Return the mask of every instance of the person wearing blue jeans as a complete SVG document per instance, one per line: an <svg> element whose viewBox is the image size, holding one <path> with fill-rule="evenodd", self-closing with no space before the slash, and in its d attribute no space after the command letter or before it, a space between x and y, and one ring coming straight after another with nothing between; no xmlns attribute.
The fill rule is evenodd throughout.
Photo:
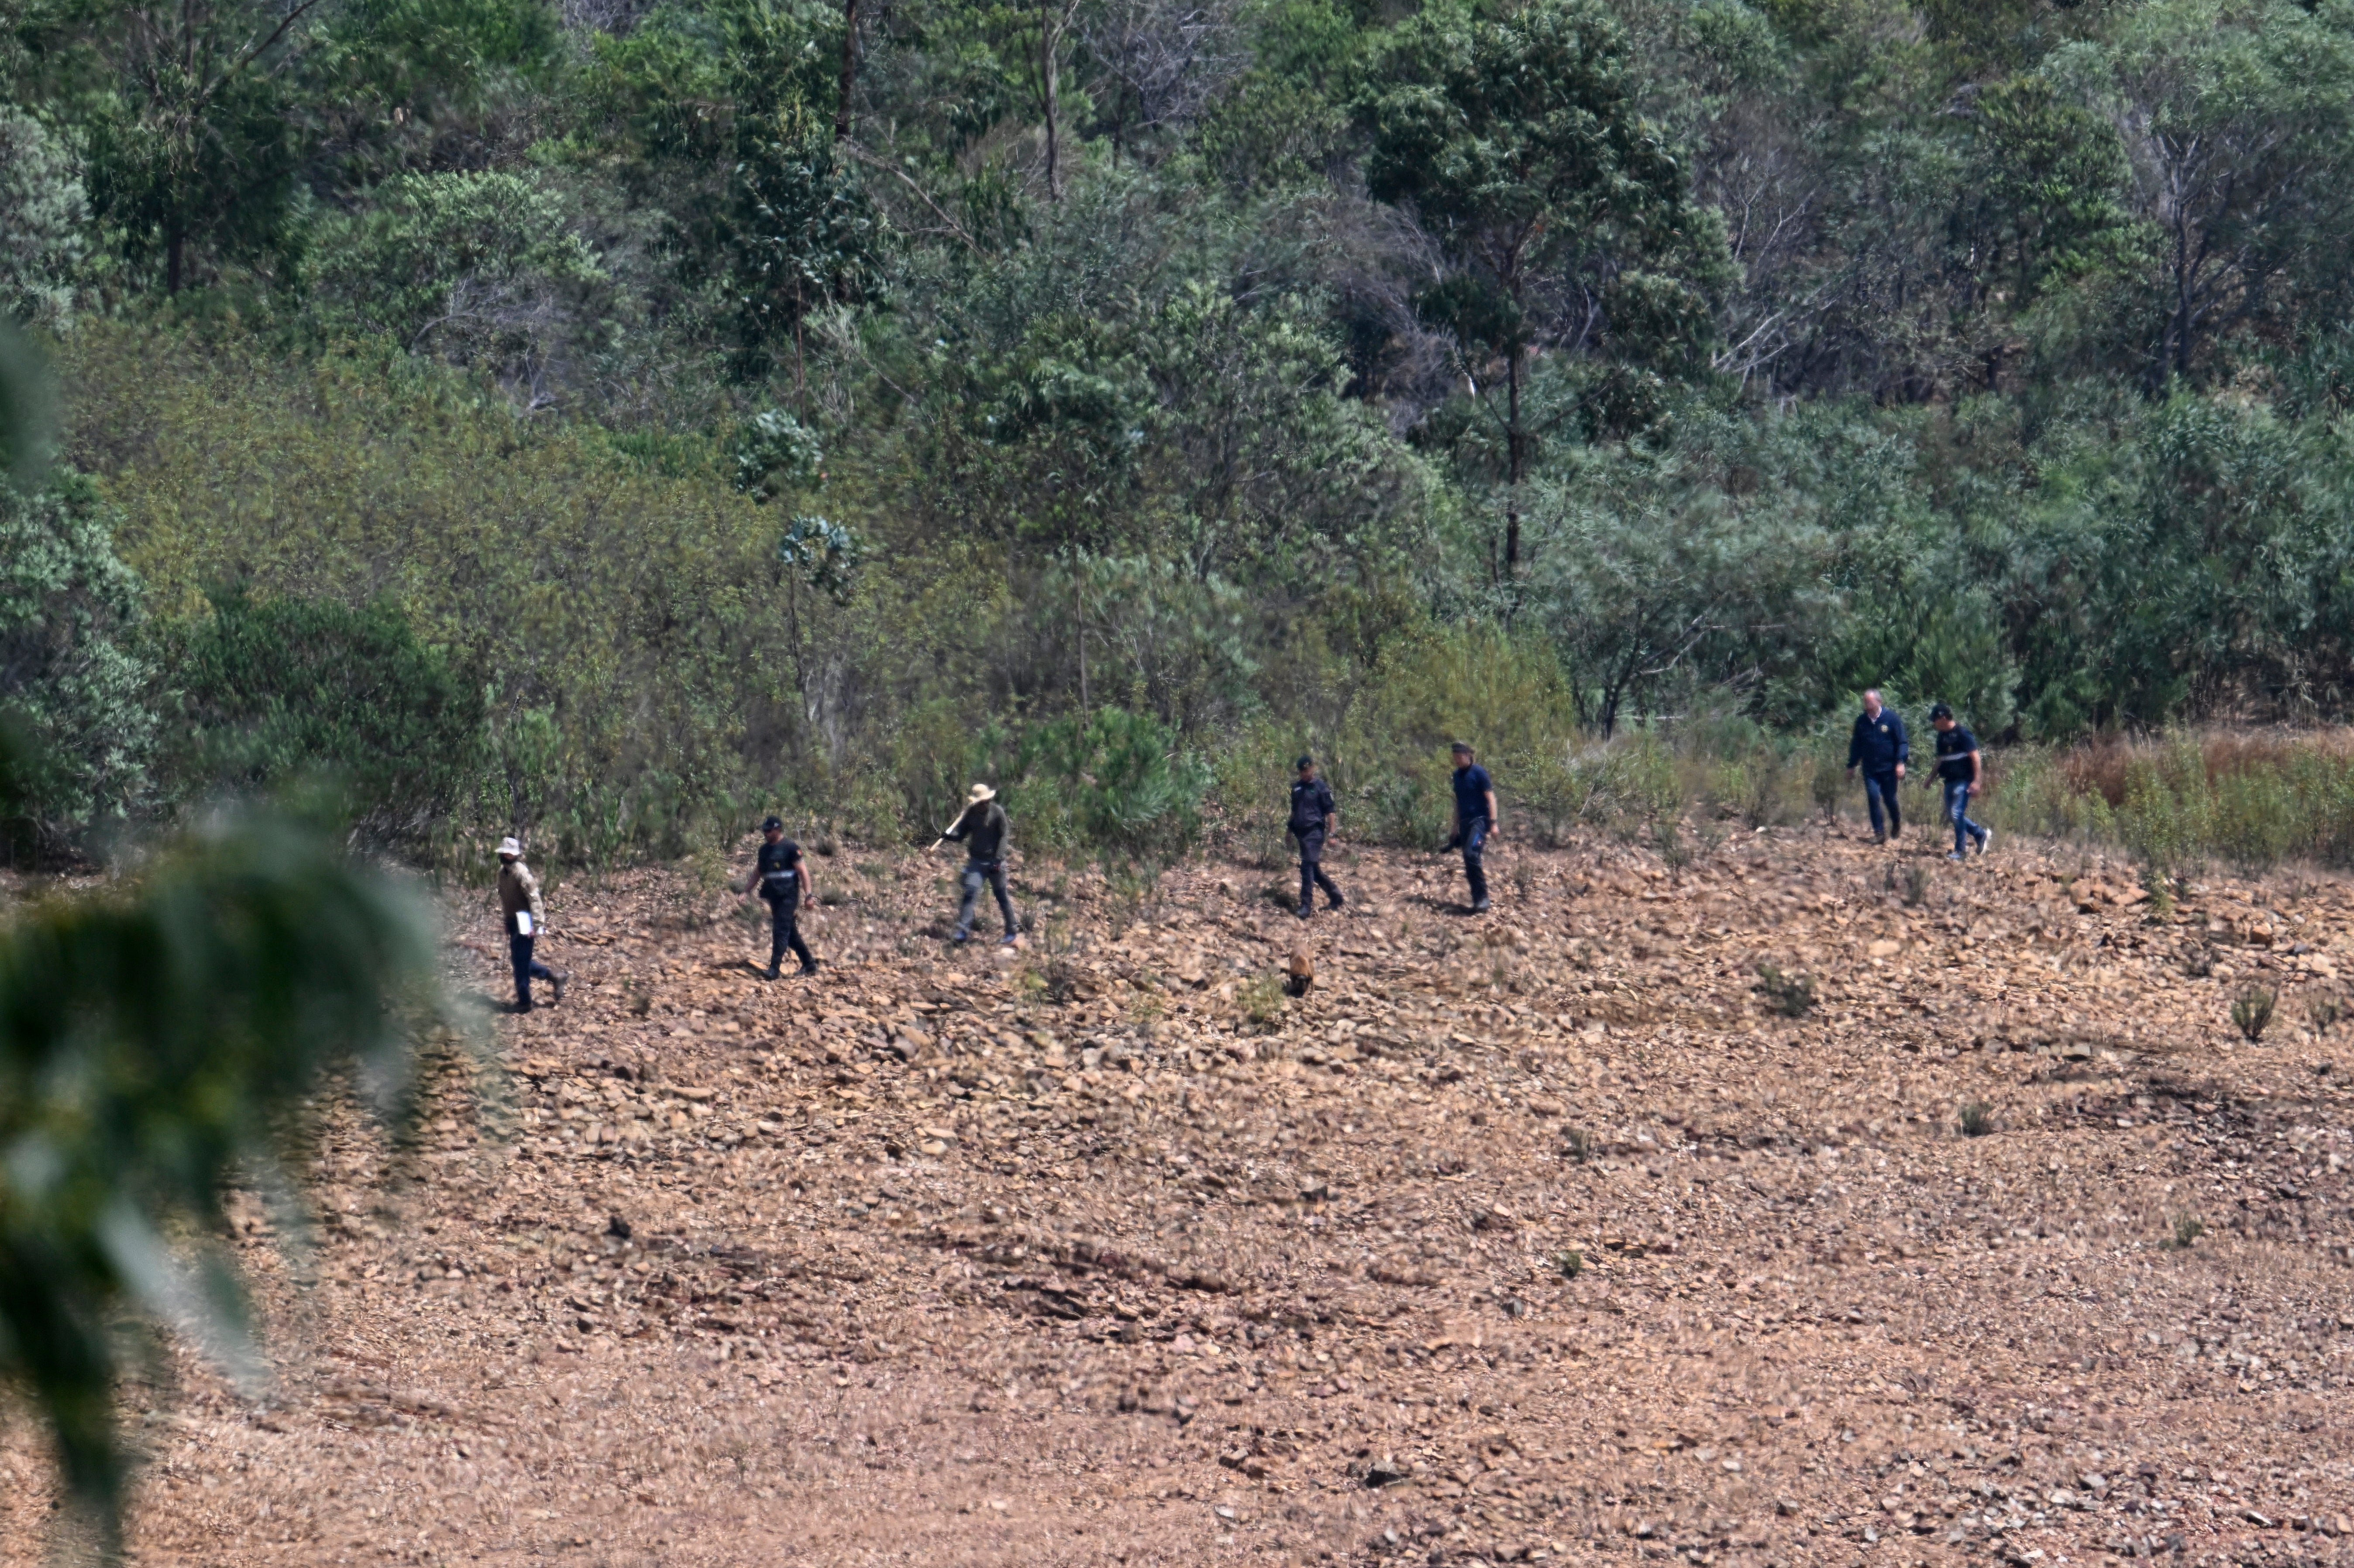
<svg viewBox="0 0 2354 1568"><path fill-rule="evenodd" d="M1861 769L1875 842L1882 842L1901 835L1902 821L1897 791L1909 762L1909 740L1902 717L1885 706L1879 690L1867 690L1863 694L1863 710L1853 726L1847 765L1850 778Z"/></svg>
<svg viewBox="0 0 2354 1568"><path fill-rule="evenodd" d="M1931 708L1931 721L1936 732L1936 766L1946 813L1954 830L1954 849L1946 858L1956 861L1964 859L1969 843L1975 842L1981 854L1991 845L1991 831L1967 816L1968 800L1982 791L1984 776L1981 752L1974 735L1956 722L1949 706L1941 702Z"/></svg>
<svg viewBox="0 0 2354 1568"><path fill-rule="evenodd" d="M509 948L516 996L515 1012L533 1012L532 980L542 980L551 983L557 1001L563 1000L567 977L535 958L535 940L545 930L544 906L540 887L524 859L519 839L509 835L498 845L498 894Z"/></svg>

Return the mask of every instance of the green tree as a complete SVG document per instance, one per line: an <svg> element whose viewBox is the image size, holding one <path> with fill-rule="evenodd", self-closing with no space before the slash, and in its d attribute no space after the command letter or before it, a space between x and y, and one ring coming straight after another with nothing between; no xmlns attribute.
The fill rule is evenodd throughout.
<svg viewBox="0 0 2354 1568"><path fill-rule="evenodd" d="M1632 366L1697 368L1711 328L1705 286L1721 278L1723 248L1714 220L1688 202L1684 170L1638 110L1625 28L1595 0L1538 0L1515 11L1490 14L1458 5L1434 6L1400 28L1359 111L1371 138L1364 173L1372 195L1411 210L1444 260L1445 273L1421 294L1421 313L1454 339L1459 370L1501 429L1505 496L1504 577L1518 573L1522 556L1520 490L1534 456L1522 391L1532 353L1602 355ZM1493 411L1490 387L1500 380L1502 409Z"/></svg>
<svg viewBox="0 0 2354 1568"><path fill-rule="evenodd" d="M78 158L69 142L35 117L0 102L0 316L58 324L69 317L76 297L76 274L86 255L90 238L88 205Z"/></svg>
<svg viewBox="0 0 2354 1568"><path fill-rule="evenodd" d="M767 344L790 340L797 393L802 416L807 417L806 337L810 316L825 308L873 302L884 286L883 262L888 237L857 175L843 160L840 143L802 106L793 105L748 134L733 175L732 281L741 313L748 355L741 367L747 379L758 379L768 372Z"/></svg>
<svg viewBox="0 0 2354 1568"><path fill-rule="evenodd" d="M322 0L271 5L258 0L146 0L108 12L90 34L91 45L106 60L110 79L90 122L90 188L98 217L122 232L133 260L162 256L165 289L175 293L194 279L196 256L249 254L277 240L306 146L305 117L301 111L301 68L325 37Z"/></svg>
<svg viewBox="0 0 2354 1568"><path fill-rule="evenodd" d="M493 171L398 175L370 193L365 208L323 219L313 229L302 275L313 291L311 307L323 323L387 334L409 350L493 368L530 408L554 401L576 338L596 325L593 292L606 274L578 230L561 194L532 175Z"/></svg>
<svg viewBox="0 0 2354 1568"><path fill-rule="evenodd" d="M2146 382L2152 389L2202 368L2202 350L2221 334L2274 311L2295 312L2296 301L2276 296L2274 285L2305 280L2335 303L2345 301L2343 248L2354 231L2354 16L2342 5L2306 6L2285 0L2240 6L2215 0L2161 0L2124 12L2111 37L2062 49L2047 68L2112 120L2128 157L2138 213L2153 230L2151 291L2157 323L2147 353Z"/></svg>
<svg viewBox="0 0 2354 1568"><path fill-rule="evenodd" d="M0 478L0 731L13 733L23 748L2 849L9 855L59 852L95 821L123 814L139 797L156 734L156 716L150 703L151 669L137 649L143 608L142 584L113 551L114 515L87 476L55 469L38 487L12 486Z"/></svg>

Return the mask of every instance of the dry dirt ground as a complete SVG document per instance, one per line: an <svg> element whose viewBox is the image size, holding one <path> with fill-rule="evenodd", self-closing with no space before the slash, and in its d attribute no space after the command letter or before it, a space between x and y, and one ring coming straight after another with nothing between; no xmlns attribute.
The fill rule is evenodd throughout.
<svg viewBox="0 0 2354 1568"><path fill-rule="evenodd" d="M2125 868L2084 851L2010 844L1964 867L1817 827L1712 835L1684 865L1608 842L1550 853L1499 843L1496 912L1470 917L1444 862L1336 849L1350 908L1301 927L1267 895L1284 874L1215 863L1172 871L1148 899L1034 863L1016 881L1038 925L1021 954L946 948L947 863L820 858L819 980L761 982L766 934L668 874L557 888L548 952L576 977L568 1001L492 1028L513 1078L503 1102L448 1073L406 1153L337 1123L317 1150L315 1249L285 1262L257 1205L239 1240L272 1305L276 1384L249 1401L190 1369L169 1396L134 1391L136 1560L151 1564L1396 1563L2316 1563L2354 1558L2354 1050L2329 1022L2354 887L2312 875L2207 879L2154 919ZM0 1458L0 1556L34 1562L48 1509L45 1473L21 1420ZM2232 1001L2258 983L2279 996L2259 1043L2234 1031ZM1779 1013L1759 965L1813 982L1803 1016ZM1304 942L1316 980L1294 1001L1269 979ZM463 906L460 935L495 940L487 898ZM493 965L460 951L466 986L495 993Z"/></svg>

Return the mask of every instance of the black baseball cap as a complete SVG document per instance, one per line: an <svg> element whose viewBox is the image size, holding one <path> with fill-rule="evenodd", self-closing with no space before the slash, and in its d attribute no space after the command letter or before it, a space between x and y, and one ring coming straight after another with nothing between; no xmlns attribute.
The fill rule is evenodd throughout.
<svg viewBox="0 0 2354 1568"><path fill-rule="evenodd" d="M1294 767L1298 769L1304 769L1314 766L1315 760L1312 756L1304 754L1297 759Z"/></svg>
<svg viewBox="0 0 2354 1568"><path fill-rule="evenodd" d="M1933 705L1930 711L1930 716L1933 721L1941 718L1950 718L1954 716L1950 705L1943 702L1938 702Z"/></svg>
<svg viewBox="0 0 2354 1568"><path fill-rule="evenodd" d="M772 815L766 818L760 825L761 832L780 831L784 825L779 817Z"/></svg>

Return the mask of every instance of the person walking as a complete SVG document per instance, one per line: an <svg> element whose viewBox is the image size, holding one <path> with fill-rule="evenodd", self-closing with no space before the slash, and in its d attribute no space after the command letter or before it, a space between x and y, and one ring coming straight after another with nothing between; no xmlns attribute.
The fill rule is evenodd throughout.
<svg viewBox="0 0 2354 1568"><path fill-rule="evenodd" d="M773 982L781 977L781 957L790 948L800 961L800 974L813 975L820 966L798 930L798 906L809 888L808 868L800 845L785 836L782 821L770 815L761 824L763 838L752 876L748 879L743 895L747 902L756 895L768 902L771 913L772 942L770 958L763 978Z"/></svg>
<svg viewBox="0 0 2354 1568"><path fill-rule="evenodd" d="M1454 767L1452 780L1455 801L1456 832L1446 849L1460 849L1472 899L1472 913L1485 912L1490 907L1482 860L1486 842L1497 833L1497 804L1492 781L1487 770L1477 763L1470 744L1459 740L1450 747Z"/></svg>
<svg viewBox="0 0 2354 1568"><path fill-rule="evenodd" d="M1930 716L1935 734L1936 771L1943 789L1946 813L1954 829L1954 848L1946 858L1956 862L1965 859L1967 843L1974 840L1980 854L1990 849L1992 832L1966 815L1970 797L1982 793L1984 778L1982 755L1977 739L1967 728L1957 724L1949 705L1940 701L1932 707Z"/></svg>
<svg viewBox="0 0 2354 1568"><path fill-rule="evenodd" d="M963 842L968 858L961 878L961 899L952 940L960 943L970 940L981 892L985 885L991 890L1004 926L1001 946L1017 945L1018 925L1009 895L1005 868L1010 821L991 786L977 782L970 787L966 806L955 823L941 836L945 841Z"/></svg>
<svg viewBox="0 0 2354 1568"><path fill-rule="evenodd" d="M1882 843L1901 835L1902 822L1897 787L1905 775L1909 758L1909 740L1902 717L1885 705L1877 689L1863 692L1863 708L1852 728L1847 768L1851 779L1861 768L1875 842Z"/></svg>
<svg viewBox="0 0 2354 1568"><path fill-rule="evenodd" d="M551 982L555 1001L562 1001L568 976L535 959L535 942L546 928L542 893L535 876L523 859L523 849L517 837L503 838L496 852L500 863L497 890L508 942L516 995L515 1012L522 1014L534 1010L531 982L535 978Z"/></svg>
<svg viewBox="0 0 2354 1568"><path fill-rule="evenodd" d="M1296 764L1297 777L1290 788L1290 806L1287 832L1299 842L1300 895L1297 916L1302 920L1312 918L1314 889L1320 887L1325 892L1331 910L1338 911L1345 906L1343 895L1323 869L1320 857L1336 819L1336 806L1330 786L1320 777L1314 758L1302 755Z"/></svg>

